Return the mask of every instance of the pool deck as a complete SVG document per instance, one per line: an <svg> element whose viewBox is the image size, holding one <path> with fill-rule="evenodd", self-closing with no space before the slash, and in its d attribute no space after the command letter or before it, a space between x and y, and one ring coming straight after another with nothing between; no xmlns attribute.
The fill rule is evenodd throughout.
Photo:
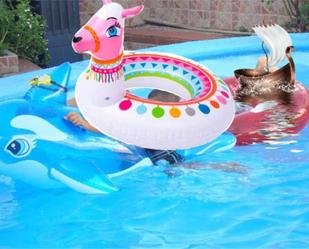
<svg viewBox="0 0 309 249"><path fill-rule="evenodd" d="M208 60L214 59L219 61L218 58L222 58L247 55L261 53L261 46L259 38L256 36L249 36L247 37L237 37L208 40L192 41L168 45L159 46L138 50L142 52L147 51L176 54L199 62L203 61L208 66ZM51 72L53 68L48 68L32 72L25 73L3 78L0 78L0 92L1 90L0 100L9 98L20 97L29 87L28 81L34 76L46 74ZM298 52L304 51L308 52L309 46L308 48L309 33L297 33L295 34L291 34L294 46ZM80 73L87 67L89 62L87 59L76 63L72 63L72 74L71 74L69 87L71 94L75 87L75 83ZM221 77L228 77L233 74L222 73L220 69L216 73ZM307 84L307 78L299 80Z"/></svg>
<svg viewBox="0 0 309 249"><path fill-rule="evenodd" d="M189 41L206 40L215 39L228 37L232 37L234 35L215 33L195 31L183 29L172 28L160 27L162 28L154 27L139 27L137 28L126 28L126 36L125 38L126 42L133 42L149 44L164 45L185 42Z"/></svg>
<svg viewBox="0 0 309 249"><path fill-rule="evenodd" d="M126 32L125 41L128 43L137 43L134 47L138 47L141 43L145 47L155 46L162 45L166 45L185 42L191 41L206 40L231 37L236 35L205 32L196 31L176 28L164 27L158 28L160 27L152 25L150 26L144 26L132 28L126 28ZM41 69L40 67L28 60L19 57L19 72L6 75L4 77L33 71Z"/></svg>

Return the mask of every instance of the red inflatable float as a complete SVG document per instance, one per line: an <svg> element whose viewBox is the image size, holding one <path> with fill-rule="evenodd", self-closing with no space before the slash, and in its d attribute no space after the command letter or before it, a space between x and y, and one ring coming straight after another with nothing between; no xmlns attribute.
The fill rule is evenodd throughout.
<svg viewBox="0 0 309 249"><path fill-rule="evenodd" d="M237 136L237 145L246 145L256 143L271 141L288 136L294 135L298 133L305 127L309 120L309 92L301 83L297 82L295 84L295 90L291 93L282 94L281 96L275 96L271 99L248 98L244 98L237 104L239 105L238 112L232 124L228 130ZM237 79L233 77L223 80L226 82L234 96L236 98L236 93L239 88L239 84Z"/></svg>

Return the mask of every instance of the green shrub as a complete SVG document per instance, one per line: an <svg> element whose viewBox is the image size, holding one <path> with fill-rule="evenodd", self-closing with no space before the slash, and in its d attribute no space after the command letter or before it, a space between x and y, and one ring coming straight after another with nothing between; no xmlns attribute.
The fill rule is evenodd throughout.
<svg viewBox="0 0 309 249"><path fill-rule="evenodd" d="M309 31L309 4L308 0L282 0L283 6L284 4L285 9L288 14L290 18L290 21L285 24L287 27L294 31L299 32L304 32ZM267 3L265 4L271 5L272 4L274 0L262 0L260 1Z"/></svg>
<svg viewBox="0 0 309 249"><path fill-rule="evenodd" d="M304 32L309 31L309 3L304 3L300 5L296 14L297 18L291 18L291 20L285 24L289 28L295 29L297 31Z"/></svg>
<svg viewBox="0 0 309 249"><path fill-rule="evenodd" d="M248 29L246 27L242 26L240 26L238 30L241 32L248 32Z"/></svg>
<svg viewBox="0 0 309 249"><path fill-rule="evenodd" d="M49 59L49 54L47 50L47 41L44 37L44 33L45 23L41 16L35 14L31 11L30 4L30 0L18 0L16 6L10 5L10 1L0 0L1 4L6 12L9 11L6 16L8 16L8 22L2 22L0 26L4 26L6 31L3 44L10 50L14 52L20 56L28 59L32 61L36 64L41 66L45 66ZM6 25L1 25L3 23Z"/></svg>
<svg viewBox="0 0 309 249"><path fill-rule="evenodd" d="M3 55L5 50L8 49L8 45L6 41L6 38L8 34L10 27L11 23L12 25L13 19L11 13L11 11L5 3L4 0L0 0L0 56Z"/></svg>

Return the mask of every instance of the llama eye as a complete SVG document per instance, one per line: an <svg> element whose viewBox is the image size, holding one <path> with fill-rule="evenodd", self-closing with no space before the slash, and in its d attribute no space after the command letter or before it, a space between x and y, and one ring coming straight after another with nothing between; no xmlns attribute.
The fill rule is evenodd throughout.
<svg viewBox="0 0 309 249"><path fill-rule="evenodd" d="M116 26L113 26L109 28L106 33L107 37L115 37L120 35L120 28Z"/></svg>

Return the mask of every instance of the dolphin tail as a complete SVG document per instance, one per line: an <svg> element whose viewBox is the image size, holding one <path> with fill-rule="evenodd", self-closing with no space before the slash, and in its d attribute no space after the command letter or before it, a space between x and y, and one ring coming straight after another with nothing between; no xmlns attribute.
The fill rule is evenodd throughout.
<svg viewBox="0 0 309 249"><path fill-rule="evenodd" d="M61 104L65 104L66 102L68 88L68 84L71 72L71 67L70 63L66 62L57 67L53 70L49 76L47 75L39 77L36 77L30 81L32 86L30 90L25 94L25 99L29 101L50 101L57 102Z"/></svg>
<svg viewBox="0 0 309 249"><path fill-rule="evenodd" d="M71 159L68 158L60 160L56 168L51 168L50 173L52 177L61 182L70 188L74 190L82 193L93 194L107 194L118 191L118 190L100 168L96 167L95 165L88 161L76 159L77 158Z"/></svg>
<svg viewBox="0 0 309 249"><path fill-rule="evenodd" d="M71 67L70 63L66 62L65 62L53 70L50 76L51 76L51 80L56 83L58 84L56 85L63 88L67 88L71 71Z"/></svg>

